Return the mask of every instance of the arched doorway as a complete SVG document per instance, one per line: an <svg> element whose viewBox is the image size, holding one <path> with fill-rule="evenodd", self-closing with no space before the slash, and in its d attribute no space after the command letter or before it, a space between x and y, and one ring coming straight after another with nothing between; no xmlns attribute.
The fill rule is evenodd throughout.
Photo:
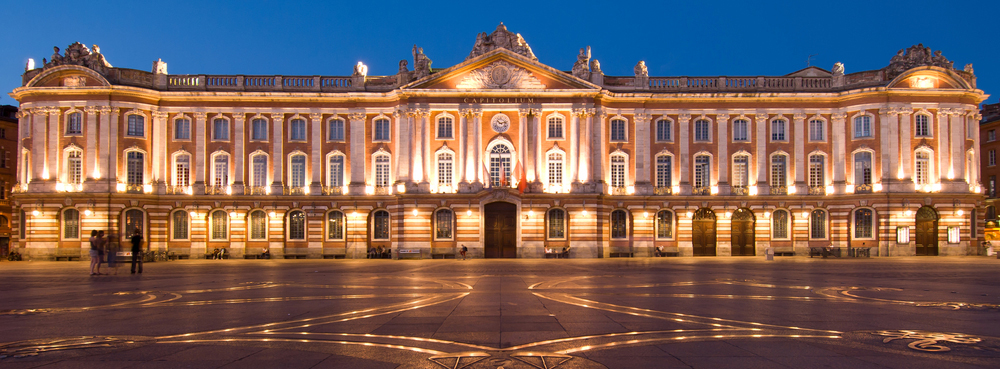
<svg viewBox="0 0 1000 369"><path fill-rule="evenodd" d="M697 210L693 217L692 238L693 256L716 256L716 217L713 211L707 208L702 208Z"/></svg>
<svg viewBox="0 0 1000 369"><path fill-rule="evenodd" d="M484 239L484 256L487 258L517 258L517 205L505 202L495 202L485 205L484 210L484 226L485 230Z"/></svg>
<svg viewBox="0 0 1000 369"><path fill-rule="evenodd" d="M919 256L934 256L938 255L938 214L931 206L923 206L917 212L915 218L916 222L915 243L915 254Z"/></svg>
<svg viewBox="0 0 1000 369"><path fill-rule="evenodd" d="M755 223L755 216L751 210L744 208L740 208L735 211L732 217L732 232L731 236L732 248L732 256L755 256L755 235L754 231Z"/></svg>

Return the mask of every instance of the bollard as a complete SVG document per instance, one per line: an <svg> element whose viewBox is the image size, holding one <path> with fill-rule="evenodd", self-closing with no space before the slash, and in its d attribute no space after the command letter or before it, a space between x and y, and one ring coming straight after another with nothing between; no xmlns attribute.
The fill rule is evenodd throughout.
<svg viewBox="0 0 1000 369"><path fill-rule="evenodd" d="M772 247L768 247L765 252L765 256L767 261L773 261L774 259L774 248Z"/></svg>

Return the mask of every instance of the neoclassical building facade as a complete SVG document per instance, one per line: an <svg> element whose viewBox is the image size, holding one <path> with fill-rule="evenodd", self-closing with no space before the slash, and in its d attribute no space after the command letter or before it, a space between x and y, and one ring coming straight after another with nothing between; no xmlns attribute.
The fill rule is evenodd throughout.
<svg viewBox="0 0 1000 369"><path fill-rule="evenodd" d="M464 244L473 256L535 258L567 249L570 257L649 257L657 249L681 256L760 256L769 247L782 254L808 255L811 247L872 247L872 256L965 255L980 243L983 199L979 167L978 104L988 96L976 88L971 64L959 71L940 54L920 45L901 50L885 68L848 74L839 62L830 72L813 66L784 76L654 77L640 61L631 76L606 76L584 48L569 72L540 63L524 39L500 26L491 34L481 33L465 61L445 69L431 69L431 60L415 45L412 61L403 60L396 75L371 76L360 62L350 76L171 75L161 60L149 72L112 66L97 49L75 44L23 75L23 86L9 94L19 101L18 185L14 186L14 242L25 255L42 258L80 253L93 229L105 230L118 237L141 231L152 248L197 258L220 247L237 257L269 251L277 257L364 258L369 249L378 247L425 258L452 254Z"/></svg>

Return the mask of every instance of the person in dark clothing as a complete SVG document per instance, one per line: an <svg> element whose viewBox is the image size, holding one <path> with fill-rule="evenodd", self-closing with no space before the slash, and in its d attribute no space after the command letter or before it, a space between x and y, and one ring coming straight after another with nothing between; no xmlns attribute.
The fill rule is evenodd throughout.
<svg viewBox="0 0 1000 369"><path fill-rule="evenodd" d="M131 274L135 274L137 269L137 263L138 265L138 273L142 274L142 250L141 246L143 237L142 238L141 232L137 231L131 238L132 248L131 250L132 254Z"/></svg>

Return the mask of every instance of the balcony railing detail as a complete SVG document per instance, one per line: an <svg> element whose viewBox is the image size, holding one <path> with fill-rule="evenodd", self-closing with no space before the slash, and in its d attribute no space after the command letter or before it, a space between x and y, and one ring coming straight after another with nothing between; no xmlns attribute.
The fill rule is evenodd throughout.
<svg viewBox="0 0 1000 369"><path fill-rule="evenodd" d="M771 186L770 189L770 194L773 195L787 195L788 193L788 186Z"/></svg>
<svg viewBox="0 0 1000 369"><path fill-rule="evenodd" d="M859 194L869 194L873 192L873 188L872 184L861 184L859 185L855 185L854 189L854 193Z"/></svg>
<svg viewBox="0 0 1000 369"><path fill-rule="evenodd" d="M619 196L627 195L628 194L627 189L627 187L610 187L609 191L610 195Z"/></svg>
<svg viewBox="0 0 1000 369"><path fill-rule="evenodd" d="M244 189L244 195L270 195L269 187L261 186L245 186Z"/></svg>
<svg viewBox="0 0 1000 369"><path fill-rule="evenodd" d="M392 193L392 188L389 186L375 186L374 189L374 195L391 195Z"/></svg>
<svg viewBox="0 0 1000 369"><path fill-rule="evenodd" d="M208 195L226 195L227 193L228 186L206 186L205 189L205 194Z"/></svg>
<svg viewBox="0 0 1000 369"><path fill-rule="evenodd" d="M654 190L654 194L657 195L672 195L673 191L672 187L655 187Z"/></svg>
<svg viewBox="0 0 1000 369"><path fill-rule="evenodd" d="M167 187L166 185L166 193L169 194L187 194L191 193L191 187L189 186L172 186L168 185Z"/></svg>
<svg viewBox="0 0 1000 369"><path fill-rule="evenodd" d="M322 190L323 195L343 195L344 193L344 187L342 186L334 186L332 187L324 186L323 185Z"/></svg>
<svg viewBox="0 0 1000 369"><path fill-rule="evenodd" d="M140 194L144 192L144 185L140 184L124 184L124 191L121 192L127 193Z"/></svg>
<svg viewBox="0 0 1000 369"><path fill-rule="evenodd" d="M731 194L737 196L748 196L749 194L749 187L745 186L735 186L731 187Z"/></svg>
<svg viewBox="0 0 1000 369"><path fill-rule="evenodd" d="M709 187L695 187L693 188L692 189L692 195L710 195L711 193L711 188Z"/></svg>
<svg viewBox="0 0 1000 369"><path fill-rule="evenodd" d="M307 187L290 187L286 186L284 187L283 188L283 194L286 195L304 195L308 194L306 188Z"/></svg>
<svg viewBox="0 0 1000 369"><path fill-rule="evenodd" d="M810 188L809 186L808 194L811 195L825 195L826 193L826 188L821 186L811 186Z"/></svg>

